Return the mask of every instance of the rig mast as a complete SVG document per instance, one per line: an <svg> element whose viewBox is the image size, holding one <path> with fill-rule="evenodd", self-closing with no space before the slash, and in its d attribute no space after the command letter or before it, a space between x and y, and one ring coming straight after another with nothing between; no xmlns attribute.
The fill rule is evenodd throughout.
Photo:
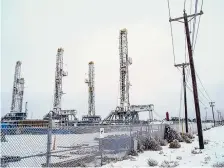
<svg viewBox="0 0 224 168"><path fill-rule="evenodd" d="M155 107L151 104L147 105L130 105L129 96L130 81L129 80L129 67L132 63L132 59L128 56L128 46L127 33L127 29L121 29L119 35L119 46L120 66L120 106L117 107L116 110L112 111L102 122L102 124L109 124L114 123L118 124L123 123L138 123L139 121L139 112L144 112L148 111L149 113L149 118L150 122L152 119L152 115L153 107Z"/></svg>
<svg viewBox="0 0 224 168"><path fill-rule="evenodd" d="M67 74L63 69L63 54L64 50L62 48L58 48L57 54L56 57L56 64L55 79L55 83L54 98L53 109L54 113L59 114L60 114L61 110L61 99L63 94L62 87L62 81L63 77L67 76Z"/></svg>
<svg viewBox="0 0 224 168"><path fill-rule="evenodd" d="M95 116L95 88L94 83L95 79L94 68L94 62L92 61L90 62L89 63L89 70L88 79L84 80L86 81L84 82L88 84L88 91L89 95L88 102L88 115L91 116Z"/></svg>
<svg viewBox="0 0 224 168"><path fill-rule="evenodd" d="M121 31L120 29L119 46L120 64L120 109L121 111L125 111L129 110L130 103L129 100L129 88L130 84L129 79L129 65L131 65L131 58L128 57L128 46L127 35L127 31L126 29L122 29Z"/></svg>
<svg viewBox="0 0 224 168"><path fill-rule="evenodd" d="M94 62L92 61L88 63L89 67L88 77L89 78L85 79L85 82L88 86L88 114L82 116L82 120L78 122L77 126L82 126L89 125L87 126L94 125L99 125L101 121L101 116L95 114L95 81Z"/></svg>
<svg viewBox="0 0 224 168"><path fill-rule="evenodd" d="M25 120L27 116L27 114L23 112L22 111L23 101L24 89L24 85L25 81L24 78L21 78L21 61L17 61L16 63L14 76L13 87L12 96L12 100L11 104L10 113L8 113L1 119L4 120Z"/></svg>
<svg viewBox="0 0 224 168"><path fill-rule="evenodd" d="M64 71L63 66L63 57L64 49L62 48L58 48L56 57L56 61L55 80L55 86L54 95L53 110L42 118L48 120L51 114L52 119L55 120L59 120L59 123L57 123L61 126L70 126L74 124L77 121L76 114L77 113L75 109L62 110L61 105L61 99L63 94L62 87L63 77L67 76L67 72Z"/></svg>

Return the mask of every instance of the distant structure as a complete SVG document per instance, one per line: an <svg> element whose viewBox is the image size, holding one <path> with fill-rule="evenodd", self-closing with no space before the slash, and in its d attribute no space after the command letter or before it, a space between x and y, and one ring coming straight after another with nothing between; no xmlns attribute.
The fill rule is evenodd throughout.
<svg viewBox="0 0 224 168"><path fill-rule="evenodd" d="M130 85L129 78L129 65L133 64L132 63L131 59L132 58L128 57L128 46L127 35L127 31L126 29L122 29L120 32L119 45L120 64L120 111L125 111L129 110L130 103L129 100L129 89Z"/></svg>
<svg viewBox="0 0 224 168"><path fill-rule="evenodd" d="M88 115L90 116L94 116L95 114L95 91L94 80L95 76L94 71L94 62L90 61L92 62L89 62L89 70L88 79L84 80L86 81L84 82L88 84L88 91L89 95L88 102Z"/></svg>
<svg viewBox="0 0 224 168"><path fill-rule="evenodd" d="M127 33L127 29L122 29L121 31L120 29L119 40L119 46L120 66L120 106L119 106L113 111L103 120L102 124L121 123L138 123L139 121L139 114L137 113L144 111L149 111L149 117L149 121L152 121L152 117L151 119L150 116L152 116L153 105L152 104L148 105L130 105L129 94L130 83L129 78L129 67L132 63L132 59L128 56L128 46Z"/></svg>
<svg viewBox="0 0 224 168"><path fill-rule="evenodd" d="M63 77L67 76L67 74L63 69L63 56L64 50L61 48L59 48L57 52L56 59L56 63L55 80L55 84L54 95L53 110L56 114L60 114L61 110L61 99L63 94L62 87Z"/></svg>
<svg viewBox="0 0 224 168"><path fill-rule="evenodd" d="M28 102L26 102L25 105L25 112L27 115L28 111Z"/></svg>
<svg viewBox="0 0 224 168"><path fill-rule="evenodd" d="M88 115L83 115L82 117L82 121L78 122L77 126L86 125L96 125L100 124L101 118L99 115L95 115L95 76L94 67L94 63L92 60L90 63L89 61L89 66L88 79L85 79L85 82L88 86Z"/></svg>
<svg viewBox="0 0 224 168"><path fill-rule="evenodd" d="M76 116L76 110L73 109L69 110L62 110L61 107L61 103L62 95L64 94L62 88L63 77L67 76L68 75L67 72L64 71L63 66L63 57L64 49L62 48L58 48L56 57L56 61L55 80L55 84L54 95L53 110L51 111L52 113L52 119L54 120L58 120L58 125L63 126L73 125L74 121L75 123L77 119ZM44 119L48 119L49 117L49 112L48 114L44 116Z"/></svg>
<svg viewBox="0 0 224 168"><path fill-rule="evenodd" d="M22 109L23 104L24 86L25 81L24 78L21 78L21 61L18 61L16 62L15 71L13 84L12 99L10 112L5 115L2 119L2 121L10 121L25 120L27 117L27 111L23 112Z"/></svg>

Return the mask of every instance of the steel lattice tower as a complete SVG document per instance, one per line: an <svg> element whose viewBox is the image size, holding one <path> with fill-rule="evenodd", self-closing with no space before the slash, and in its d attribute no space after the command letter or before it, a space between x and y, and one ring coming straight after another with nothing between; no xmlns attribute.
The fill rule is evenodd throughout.
<svg viewBox="0 0 224 168"><path fill-rule="evenodd" d="M9 111L14 112L21 113L22 111L23 100L24 88L24 78L19 77L21 76L21 62L19 61L16 62L15 70L13 86L12 101L11 106L11 110Z"/></svg>
<svg viewBox="0 0 224 168"><path fill-rule="evenodd" d="M94 82L95 77L94 68L94 62L90 61L92 62L89 62L89 68L88 79L86 79L85 83L89 84L88 85L88 91L89 95L88 102L88 115L91 116L95 116L95 88L94 84L95 80Z"/></svg>
<svg viewBox="0 0 224 168"><path fill-rule="evenodd" d="M11 105L10 112L6 114L6 115L1 118L2 121L12 121L25 120L27 117L27 113L22 112L23 102L24 89L24 85L25 81L24 78L21 78L21 62L19 61L16 62L14 77L13 86L12 96L12 100Z"/></svg>
<svg viewBox="0 0 224 168"><path fill-rule="evenodd" d="M129 67L132 63L132 61L130 57L128 57L128 48L127 31L126 29L122 29L121 31L120 29L119 40L119 46L120 66L120 106L119 106L108 115L101 123L104 124L109 124L113 123L117 124L132 123L139 123L139 112L149 112L149 123L152 119L152 112L154 107L153 104L143 105L130 105L129 96L130 81L129 80Z"/></svg>
<svg viewBox="0 0 224 168"><path fill-rule="evenodd" d="M127 31L126 29L122 29L121 31L120 29L119 46L120 64L120 109L121 111L125 111L129 110L130 103L129 100L129 88L130 84L129 79L129 66L131 63L131 61L128 56L128 44L127 35Z"/></svg>
<svg viewBox="0 0 224 168"><path fill-rule="evenodd" d="M61 99L63 94L62 87L62 78L65 76L67 76L67 73L64 72L63 67L63 54L64 50L62 48L58 48L56 58L56 63L55 80L55 85L54 96L54 100L53 109L56 114L60 114L61 110Z"/></svg>

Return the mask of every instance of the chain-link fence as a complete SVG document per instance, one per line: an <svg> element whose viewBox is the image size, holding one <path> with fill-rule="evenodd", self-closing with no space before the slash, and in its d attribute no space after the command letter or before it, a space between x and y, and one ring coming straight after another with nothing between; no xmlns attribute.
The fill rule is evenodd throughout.
<svg viewBox="0 0 224 168"><path fill-rule="evenodd" d="M176 130L180 132L186 132L185 124L184 120L183 122L177 123L175 123L171 124L171 128L172 127ZM197 123L193 122L188 122L188 129L189 133L196 134L197 132ZM213 123L202 123L202 128L203 130L209 128L211 128L213 125Z"/></svg>
<svg viewBox="0 0 224 168"><path fill-rule="evenodd" d="M49 124L41 127L29 127L29 125L18 125L1 129L1 166L4 167L67 167L86 166L100 166L102 162L106 163L116 159L117 160L121 159L126 156L129 151L134 147L134 139L141 135L146 134L152 136L157 136L162 137L164 133L164 124L152 125L108 125L68 127L53 127ZM100 128L104 128L104 138L100 139Z"/></svg>
<svg viewBox="0 0 224 168"><path fill-rule="evenodd" d="M129 152L136 148L136 140L141 136L149 136L153 137L164 138L164 134L165 124L130 125L109 125L87 126L65 127L54 127L50 124L43 125L40 127L31 127L28 125L18 125L1 129L1 167L72 167L89 166L87 167L98 166L116 160L121 160L125 158ZM193 133L196 129L196 123L192 123L188 126ZM104 134L103 138L100 138L100 128L104 128ZM178 124L171 124L172 127L178 130L179 126ZM209 124L203 124L203 127L209 127Z"/></svg>

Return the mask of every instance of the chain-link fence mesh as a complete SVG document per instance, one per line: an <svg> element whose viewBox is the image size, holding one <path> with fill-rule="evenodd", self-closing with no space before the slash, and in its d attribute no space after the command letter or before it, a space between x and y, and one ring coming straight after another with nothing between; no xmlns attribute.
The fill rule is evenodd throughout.
<svg viewBox="0 0 224 168"><path fill-rule="evenodd" d="M39 166L43 163L46 162L47 143L47 136L48 128L47 126L43 127L29 127L26 125L19 125L15 126L10 127L12 128L7 128L1 129L1 165L2 167L6 166L11 167L26 167Z"/></svg>
<svg viewBox="0 0 224 168"><path fill-rule="evenodd" d="M95 166L101 166L101 164L105 164L115 160L123 160L133 148L136 148L136 139L141 136L147 136L163 138L164 134L165 124L148 124L146 125L108 125L88 126L66 127L50 127L47 125L39 127L30 127L27 125L18 125L14 127L1 129L1 167L75 167L86 166L90 167ZM100 138L100 128L104 128L104 138ZM173 124L172 127L178 128L178 124ZM189 127L194 127L193 125L189 125Z"/></svg>

